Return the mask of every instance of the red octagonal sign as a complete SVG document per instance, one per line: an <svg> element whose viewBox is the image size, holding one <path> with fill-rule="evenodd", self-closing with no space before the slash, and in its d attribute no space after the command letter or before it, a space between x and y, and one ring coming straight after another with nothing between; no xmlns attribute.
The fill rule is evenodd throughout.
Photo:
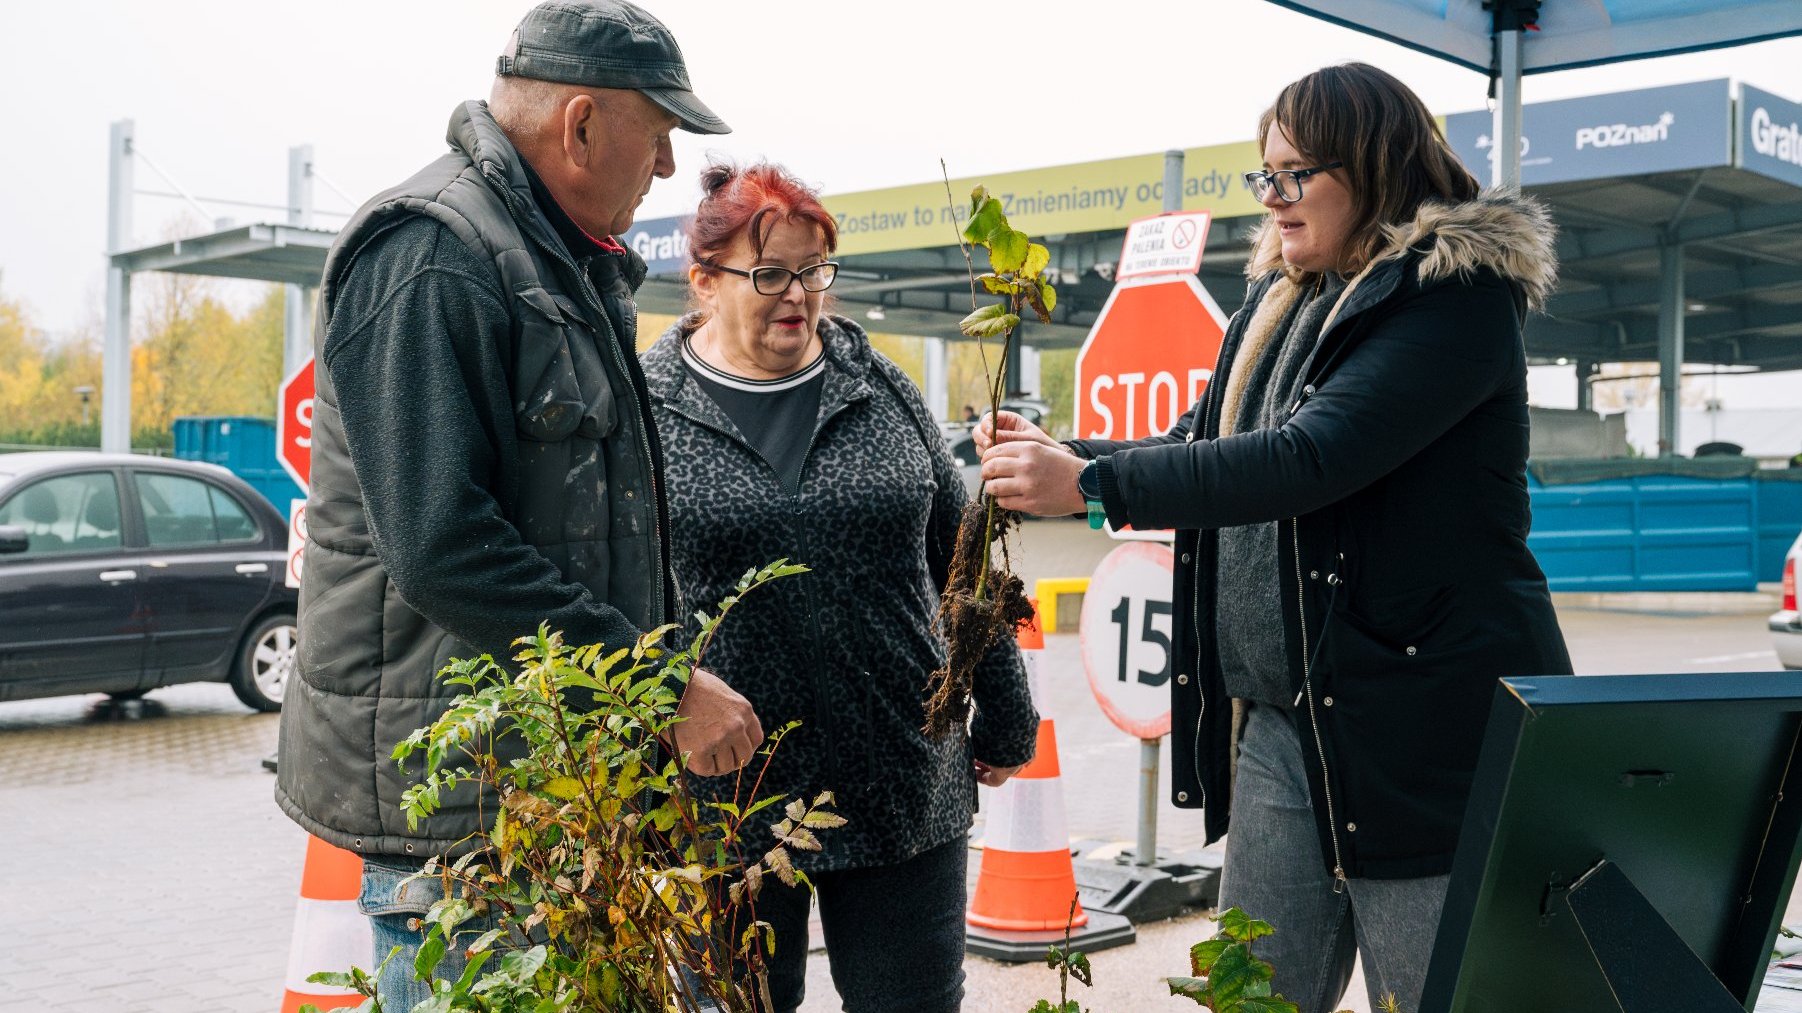
<svg viewBox="0 0 1802 1013"><path fill-rule="evenodd" d="M309 489L312 419L315 396L315 360L310 355L300 368L284 381L280 389L277 422L277 457L284 468L304 490Z"/></svg>
<svg viewBox="0 0 1802 1013"><path fill-rule="evenodd" d="M1131 440L1165 432L1198 400L1212 374L1224 335L1227 318L1193 274L1123 280L1108 298L1078 355L1075 370L1075 434L1080 439Z"/></svg>

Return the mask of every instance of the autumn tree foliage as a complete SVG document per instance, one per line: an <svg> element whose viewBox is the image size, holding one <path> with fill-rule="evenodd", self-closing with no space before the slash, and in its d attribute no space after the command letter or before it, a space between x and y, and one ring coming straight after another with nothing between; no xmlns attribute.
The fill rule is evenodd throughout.
<svg viewBox="0 0 1802 1013"><path fill-rule="evenodd" d="M244 311L234 311L207 280L177 275L149 275L133 286L140 311L132 329L132 444L138 449L171 447L174 419L190 415L240 415L272 417L282 373L283 290L269 285ZM36 326L23 300L0 288L0 447L98 447L103 389L101 340L97 326L55 336ZM84 422L82 387L92 388Z"/></svg>

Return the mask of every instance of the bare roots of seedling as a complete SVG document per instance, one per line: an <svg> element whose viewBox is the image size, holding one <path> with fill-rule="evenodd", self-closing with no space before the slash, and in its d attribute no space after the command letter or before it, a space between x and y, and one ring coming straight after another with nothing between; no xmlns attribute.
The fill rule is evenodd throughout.
<svg viewBox="0 0 1802 1013"><path fill-rule="evenodd" d="M1023 582L1007 564L1007 532L1019 523L1020 514L994 508L991 528L991 504L985 495L967 506L961 519L947 587L941 600L938 621L947 640L947 663L932 674L928 687L925 731L935 738L963 728L969 716L971 688L976 665L997 644L1012 636L1015 629L1033 618L1033 608L1025 594ZM1000 544L1002 567L992 567L991 543Z"/></svg>

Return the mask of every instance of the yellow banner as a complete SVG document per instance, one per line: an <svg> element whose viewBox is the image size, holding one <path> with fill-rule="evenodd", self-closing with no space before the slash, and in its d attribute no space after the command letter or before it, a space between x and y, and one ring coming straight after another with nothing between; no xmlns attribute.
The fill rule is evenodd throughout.
<svg viewBox="0 0 1802 1013"><path fill-rule="evenodd" d="M1163 153L1150 154L951 180L955 209L948 206L943 182L826 196L822 199L839 224L839 254L860 254L947 246L953 237L951 222L967 218L970 190L984 184L1000 201L1011 225L1038 240L1048 235L1116 229L1163 210ZM1256 142L1246 141L1187 149L1184 153L1184 210L1208 210L1217 218L1257 215L1263 211L1243 180L1243 173L1260 168Z"/></svg>

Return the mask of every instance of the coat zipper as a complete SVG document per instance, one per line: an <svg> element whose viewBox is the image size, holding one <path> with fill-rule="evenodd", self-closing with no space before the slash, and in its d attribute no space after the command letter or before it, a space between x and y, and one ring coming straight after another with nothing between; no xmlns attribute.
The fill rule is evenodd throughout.
<svg viewBox="0 0 1802 1013"><path fill-rule="evenodd" d="M835 723L830 719L829 684L826 678L820 647L825 641L819 621L819 609L810 583L802 581L803 591L808 603L809 622L813 632L813 643L816 662L813 673L816 695L817 715L826 735L829 762L833 768L839 764L839 745ZM801 458L800 473L804 478L808 461L820 435L833 419L847 408L850 402L841 400L819 421ZM802 510L798 483L796 491L789 496L792 507L790 516L797 529L797 541L805 557L811 555L805 527L800 521Z"/></svg>
<svg viewBox="0 0 1802 1013"><path fill-rule="evenodd" d="M1302 694L1306 697L1311 727L1322 770L1322 780L1329 832L1333 851L1334 865L1333 871L1335 893L1342 892L1347 877L1344 870L1332 792L1330 775L1325 756L1311 683L1311 661L1309 653L1305 601L1305 586L1302 581L1298 526L1297 518L1290 519L1297 589L1298 614L1301 638L1301 657L1304 675Z"/></svg>
<svg viewBox="0 0 1802 1013"><path fill-rule="evenodd" d="M670 613L665 596L665 572L669 564L669 552L665 542L662 519L662 497L649 435L645 430L647 415L631 380L631 372L623 357L617 334L608 343L615 363L629 391L632 404L638 415L639 443L649 476L653 498L653 531L661 557L655 580L655 623L666 620ZM490 163L484 162L480 171L497 190L524 234L534 243L569 269L581 282L583 293L611 334L612 324L587 274L565 254L532 233L529 222L522 213L506 180L490 170Z"/></svg>
<svg viewBox="0 0 1802 1013"><path fill-rule="evenodd" d="M1201 535L1198 531L1196 549L1192 566L1195 589L1192 595L1192 627L1196 632L1197 651L1192 676L1195 681L1198 706L1195 736L1197 743L1201 740L1206 719L1208 703L1203 686L1201 671L1203 660L1200 648L1202 560L1199 544ZM1190 430L1188 442L1193 443L1200 434L1207 432L1211 417L1216 386L1219 376L1211 379L1203 398L1199 426ZM1202 749L1196 748L1192 766L1202 807L1205 811L1208 805L1204 777L1201 768ZM1230 333L1234 321L1229 321L1227 329Z"/></svg>
<svg viewBox="0 0 1802 1013"><path fill-rule="evenodd" d="M1192 595L1192 627L1195 631L1197 649L1193 674L1199 706L1196 721L1195 740L1198 744L1202 739L1208 705L1201 672L1203 661L1201 646L1201 609L1202 555L1199 544L1202 534L1197 531L1197 542L1192 566L1195 590ZM1191 429L1188 442L1193 443L1199 434L1207 432L1213 404L1214 385L1211 381L1203 399L1199 428ZM1201 769L1203 749L1195 748L1192 764L1202 808L1207 809L1206 781Z"/></svg>

